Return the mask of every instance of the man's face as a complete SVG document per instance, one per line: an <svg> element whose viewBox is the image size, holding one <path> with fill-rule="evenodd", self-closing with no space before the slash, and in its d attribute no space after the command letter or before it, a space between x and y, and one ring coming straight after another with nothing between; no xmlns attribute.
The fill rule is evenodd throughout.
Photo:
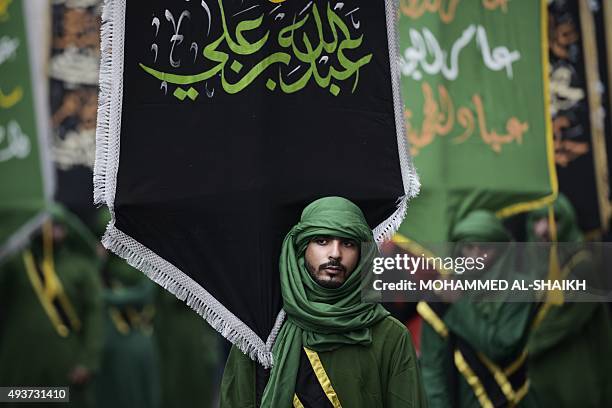
<svg viewBox="0 0 612 408"><path fill-rule="evenodd" d="M357 243L353 240L345 238L324 236L319 236L312 239L307 246L305 253L305 260L307 269L314 280L321 286L327 288L338 288L343 284L356 267L359 261L360 255L360 249Z"/></svg>
<svg viewBox="0 0 612 408"><path fill-rule="evenodd" d="M548 217L544 217L535 221L533 225L533 233L537 241L542 242L550 242L551 240L550 233L550 229L548 219Z"/></svg>
<svg viewBox="0 0 612 408"><path fill-rule="evenodd" d="M481 258L480 260L483 264L485 269L492 266L495 262L497 255L497 249L491 246L481 245L476 244L472 243L467 243L462 246L461 251L462 256L471 258L475 259L477 258Z"/></svg>

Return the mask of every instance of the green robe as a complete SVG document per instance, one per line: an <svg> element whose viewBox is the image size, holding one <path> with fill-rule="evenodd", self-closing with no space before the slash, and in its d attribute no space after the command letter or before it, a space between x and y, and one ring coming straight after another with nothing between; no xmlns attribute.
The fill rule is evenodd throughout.
<svg viewBox="0 0 612 408"><path fill-rule="evenodd" d="M409 332L400 322L390 316L371 327L372 335L372 342L369 346L355 345L346 345L332 351L318 353L321 363L342 406L350 408L365 408L424 407L425 402L418 364ZM255 408L255 363L233 346L225 368L221 388L221 408Z"/></svg>
<svg viewBox="0 0 612 408"><path fill-rule="evenodd" d="M120 258L110 254L107 270L113 289L107 288L104 293L105 309L105 339L102 363L97 383L97 402L99 407L128 408L158 408L160 403L159 376L157 352L152 334L151 323L155 284Z"/></svg>
<svg viewBox="0 0 612 408"><path fill-rule="evenodd" d="M551 306L546 317L533 333L529 341L529 350L530 354L529 369L534 392L541 407L612 407L612 327L607 305L599 303L567 303L561 306Z"/></svg>
<svg viewBox="0 0 612 408"><path fill-rule="evenodd" d="M485 303L475 304L462 300L451 305L442 320L451 334L459 336L479 352L498 365L502 362L520 355L526 344L529 326L532 320L533 305L526 303L507 303L503 304ZM421 335L421 361L425 390L430 407L437 408L455 407L460 408L482 407L476 395L475 391L455 364L454 353L450 340L442 336L428 323L424 320ZM529 392L519 403L520 407L535 406L533 395Z"/></svg>
<svg viewBox="0 0 612 408"><path fill-rule="evenodd" d="M612 407L612 325L607 304L597 303L565 303L560 306L547 305L546 314L529 337L529 371L535 395L541 407ZM576 243L582 241L582 235L577 225L576 217L571 203L562 194L554 204L558 241ZM561 265L572 265L571 269L562 268L562 275L570 273L572 278L578 278L594 267L589 258L577 258L583 261L573 264L573 258L578 254L577 247L561 248L558 252ZM547 209L531 212L528 218L527 229L530 241L535 241L533 224L537 220L547 216Z"/></svg>
<svg viewBox="0 0 612 408"><path fill-rule="evenodd" d="M76 365L84 366L94 373L98 369L102 342L102 321L101 290L98 272L98 260L62 246L54 251L55 271L83 327L77 332L71 331L67 337L61 337L51 322L34 290L27 273L21 252L0 267L0 310L3 310L3 319L0 323L0 386L70 386L69 374ZM70 387L70 407L93 407L93 394L91 384ZM38 261L40 252L34 243L33 253ZM15 407L24 407L28 404L16 404ZM63 406L68 404L54 404L54 406Z"/></svg>
<svg viewBox="0 0 612 408"><path fill-rule="evenodd" d="M214 406L214 390L218 380L217 367L220 352L219 337L209 325L196 313L173 295L160 289L156 298L156 314L154 328L159 351L162 408L209 408Z"/></svg>

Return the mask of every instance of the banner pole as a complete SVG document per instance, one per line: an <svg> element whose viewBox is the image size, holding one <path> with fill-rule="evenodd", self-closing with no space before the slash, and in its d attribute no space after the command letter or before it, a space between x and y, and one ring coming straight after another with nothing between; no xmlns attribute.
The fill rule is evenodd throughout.
<svg viewBox="0 0 612 408"><path fill-rule="evenodd" d="M600 218L600 225L603 232L607 231L611 213L609 193L607 156L602 109L602 102L599 90L600 79L594 18L588 0L579 0L579 10L586 79L587 85L588 102L590 115L591 138L593 150L593 158Z"/></svg>

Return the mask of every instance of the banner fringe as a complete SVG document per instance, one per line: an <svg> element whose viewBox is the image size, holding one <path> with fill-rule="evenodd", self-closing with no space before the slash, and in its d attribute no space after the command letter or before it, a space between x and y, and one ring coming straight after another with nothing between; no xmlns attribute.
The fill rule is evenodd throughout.
<svg viewBox="0 0 612 408"><path fill-rule="evenodd" d="M128 264L141 271L148 277L181 300L202 317L220 334L253 360L260 362L265 368L270 368L273 363L272 354L267 346L241 321L224 307L211 295L204 289L190 278L172 265L116 228L111 221L102 240L102 244L108 249L126 260ZM274 332L279 330L282 323L278 318ZM279 316L284 315L282 311Z"/></svg>
<svg viewBox="0 0 612 408"><path fill-rule="evenodd" d="M104 0L102 12L98 115L96 133L96 152L93 181L95 205L108 205L112 217L102 241L103 245L180 299L207 321L213 328L247 355L267 368L274 364L271 350L285 318L285 313L282 309L277 316L275 324L265 344L253 331L197 283L173 265L115 227L114 205L119 157L123 87L123 73L126 0ZM412 161L406 136L403 114L404 107L400 91L399 48L395 15L397 8L397 0L385 0L393 97L399 158L405 194L399 198L396 211L372 231L377 242L390 239L398 229L405 216L409 200L418 194L420 187L419 179Z"/></svg>
<svg viewBox="0 0 612 408"><path fill-rule="evenodd" d="M97 119L96 138L96 149L93 180L94 190L94 204L99 205L107 203L106 196L106 177L107 167L109 160L109 149L111 125L110 121L111 115L111 108L113 77L112 72L113 68L112 59L112 43L115 32L115 22L112 3L110 0L105 0L103 6L102 12L101 35L100 52L101 56L99 76L99 89Z"/></svg>

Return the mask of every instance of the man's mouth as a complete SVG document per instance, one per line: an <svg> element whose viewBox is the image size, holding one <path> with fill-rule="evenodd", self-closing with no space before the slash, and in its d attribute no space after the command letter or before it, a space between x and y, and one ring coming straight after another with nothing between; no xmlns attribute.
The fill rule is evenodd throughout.
<svg viewBox="0 0 612 408"><path fill-rule="evenodd" d="M325 267L321 269L323 270L329 274L332 275L336 275L341 273L344 272L345 269L341 266L325 266Z"/></svg>

